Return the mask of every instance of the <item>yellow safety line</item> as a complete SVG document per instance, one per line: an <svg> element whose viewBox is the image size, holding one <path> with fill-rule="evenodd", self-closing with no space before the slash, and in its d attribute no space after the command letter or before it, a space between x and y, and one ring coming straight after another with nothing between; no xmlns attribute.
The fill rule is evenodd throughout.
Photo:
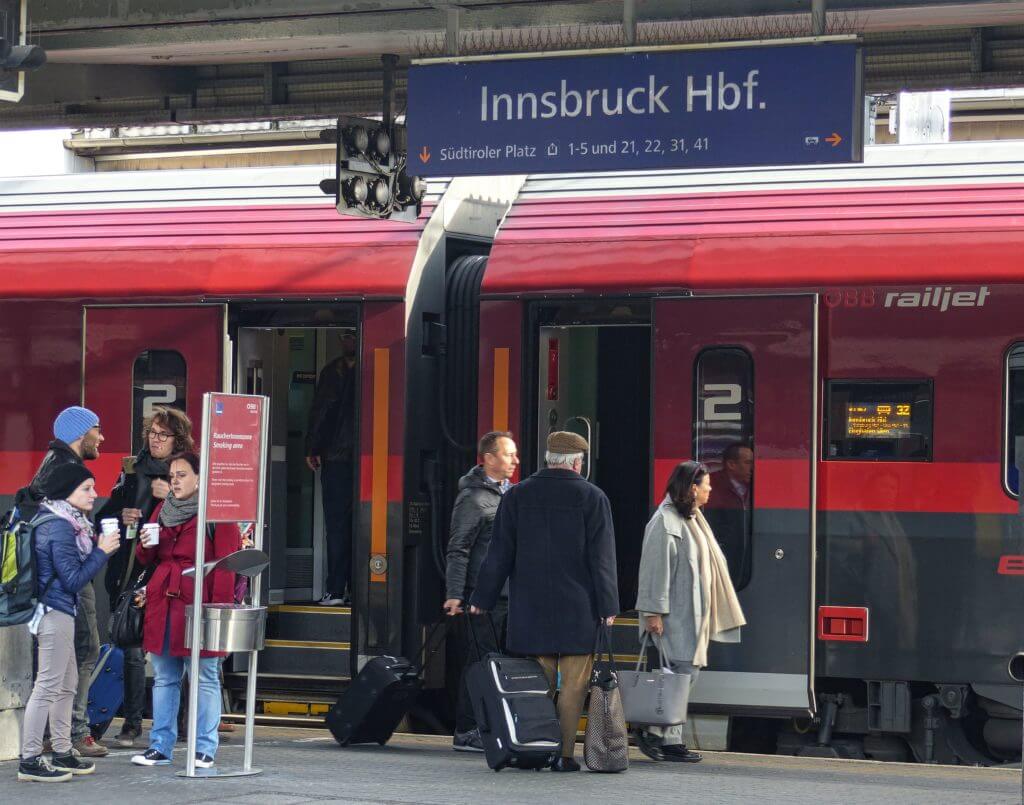
<svg viewBox="0 0 1024 805"><path fill-rule="evenodd" d="M309 641L291 640L266 639L264 644L268 647L285 648L320 649L342 651L346 651L350 650L350 643L346 642Z"/></svg>
<svg viewBox="0 0 1024 805"><path fill-rule="evenodd" d="M294 605L273 605L268 607L268 612L294 613L328 615L351 615L351 608L347 607L326 607Z"/></svg>
<svg viewBox="0 0 1024 805"><path fill-rule="evenodd" d="M387 555L387 508L389 447L388 440L389 412L390 356L388 348L379 348L374 350L372 453L371 518L371 554L376 555ZM370 582L385 582L387 573L371 573Z"/></svg>
<svg viewBox="0 0 1024 805"><path fill-rule="evenodd" d="M493 403L493 431L507 431L509 420L509 386L510 348L494 348Z"/></svg>

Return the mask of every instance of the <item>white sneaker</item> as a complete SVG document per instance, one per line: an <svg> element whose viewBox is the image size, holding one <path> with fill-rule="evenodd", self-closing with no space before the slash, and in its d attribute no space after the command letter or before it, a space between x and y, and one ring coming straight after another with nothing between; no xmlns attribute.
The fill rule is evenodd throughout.
<svg viewBox="0 0 1024 805"><path fill-rule="evenodd" d="M344 598L343 596L331 593L325 593L321 599L317 603L321 606L341 606L344 602Z"/></svg>
<svg viewBox="0 0 1024 805"><path fill-rule="evenodd" d="M215 763L214 758L209 755L197 752L195 755L195 766L198 768L212 768Z"/></svg>
<svg viewBox="0 0 1024 805"><path fill-rule="evenodd" d="M131 764L142 766L162 766L171 764L171 759L154 749L150 748L143 753L135 755L131 759Z"/></svg>

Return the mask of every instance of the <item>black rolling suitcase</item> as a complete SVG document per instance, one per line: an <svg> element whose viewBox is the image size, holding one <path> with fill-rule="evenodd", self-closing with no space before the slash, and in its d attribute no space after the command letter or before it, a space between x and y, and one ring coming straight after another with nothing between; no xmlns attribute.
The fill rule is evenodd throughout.
<svg viewBox="0 0 1024 805"><path fill-rule="evenodd" d="M554 704L547 694L548 683L540 664L534 660L510 657L491 653L475 663L467 670L466 679L488 766L497 772L504 768L539 769L549 766L559 753L561 746L561 732ZM472 623L468 626L472 635Z"/></svg>
<svg viewBox="0 0 1024 805"><path fill-rule="evenodd" d="M339 744L344 747L354 744L376 743L382 745L388 741L401 721L413 704L423 684L419 669L404 658L384 656L369 660L326 716L326 724Z"/></svg>

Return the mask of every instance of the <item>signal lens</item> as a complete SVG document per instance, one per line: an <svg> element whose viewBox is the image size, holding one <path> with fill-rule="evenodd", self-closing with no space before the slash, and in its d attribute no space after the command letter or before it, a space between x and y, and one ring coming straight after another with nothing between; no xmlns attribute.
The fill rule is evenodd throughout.
<svg viewBox="0 0 1024 805"><path fill-rule="evenodd" d="M389 133L382 128L375 131L371 139L372 155L381 162L387 159L391 150L391 139Z"/></svg>
<svg viewBox="0 0 1024 805"><path fill-rule="evenodd" d="M362 205L366 202L369 193L367 183L362 177L357 176L349 179L343 185L343 195L346 203L352 206Z"/></svg>
<svg viewBox="0 0 1024 805"><path fill-rule="evenodd" d="M379 179L371 183L370 192L370 196L371 202L379 207L385 207L390 199L391 194L387 183L383 179Z"/></svg>
<svg viewBox="0 0 1024 805"><path fill-rule="evenodd" d="M366 152L369 146L369 136L366 129L361 126L351 126L345 129L345 140L347 149L351 152L355 152L361 154Z"/></svg>

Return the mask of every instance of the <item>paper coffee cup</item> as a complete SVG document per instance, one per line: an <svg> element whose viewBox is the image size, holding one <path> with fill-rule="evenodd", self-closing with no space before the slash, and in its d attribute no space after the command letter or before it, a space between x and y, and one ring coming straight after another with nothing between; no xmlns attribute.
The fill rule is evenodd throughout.
<svg viewBox="0 0 1024 805"><path fill-rule="evenodd" d="M105 518L101 520L101 532L106 535L119 533L119 524L117 518Z"/></svg>
<svg viewBox="0 0 1024 805"><path fill-rule="evenodd" d="M141 538L142 542L145 547L152 547L158 544L159 540L159 524L153 523L142 525L142 534Z"/></svg>

